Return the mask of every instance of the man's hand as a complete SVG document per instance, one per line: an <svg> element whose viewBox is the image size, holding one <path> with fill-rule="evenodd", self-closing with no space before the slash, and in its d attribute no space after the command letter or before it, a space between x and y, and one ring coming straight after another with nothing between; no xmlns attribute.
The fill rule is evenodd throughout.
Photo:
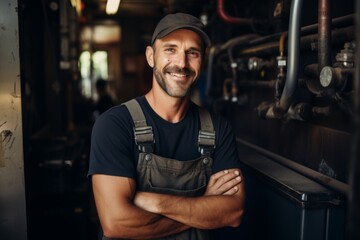
<svg viewBox="0 0 360 240"><path fill-rule="evenodd" d="M136 206L149 212L161 215L191 227L203 229L213 229L227 226L236 227L241 223L243 213L245 197L244 183L240 169L229 169L212 175L205 193L203 196L193 197L188 197L137 191L134 200Z"/></svg>
<svg viewBox="0 0 360 240"><path fill-rule="evenodd" d="M236 193L239 189L237 185L242 181L241 173L237 170L231 169L227 170L224 170L219 172L212 175L210 179L205 194L204 192L204 196L215 195L232 195Z"/></svg>
<svg viewBox="0 0 360 240"><path fill-rule="evenodd" d="M228 170L224 170L219 172L212 175L210 179L204 196L219 195L232 195L236 193L239 189L238 184L242 183L242 178L240 173L238 169L230 169ZM157 200L148 196L152 195L145 192L138 191L135 196L134 200L134 204L139 207L145 210L152 212L157 212L157 208L154 208L157 204L153 202Z"/></svg>

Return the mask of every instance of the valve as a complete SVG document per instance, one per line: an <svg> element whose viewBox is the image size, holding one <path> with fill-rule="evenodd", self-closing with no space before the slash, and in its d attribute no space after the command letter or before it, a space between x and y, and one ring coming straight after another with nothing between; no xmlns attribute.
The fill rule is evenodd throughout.
<svg viewBox="0 0 360 240"><path fill-rule="evenodd" d="M338 52L336 56L336 61L343 67L348 68L352 68L354 67L355 55L354 50L355 46L354 46L355 44L351 42L348 42L344 44L344 49L341 50L339 54Z"/></svg>

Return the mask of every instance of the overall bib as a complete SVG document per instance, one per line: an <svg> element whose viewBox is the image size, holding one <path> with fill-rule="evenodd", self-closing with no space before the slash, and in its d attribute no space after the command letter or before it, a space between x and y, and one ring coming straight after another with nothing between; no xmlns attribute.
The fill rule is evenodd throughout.
<svg viewBox="0 0 360 240"><path fill-rule="evenodd" d="M169 194L192 197L197 196L201 196L205 192L207 184L211 175L211 168L213 160L211 155L215 147L215 134L209 113L204 109L199 107L199 113L201 124L201 129L198 136L198 148L201 155L198 159L183 161L161 157L153 153L154 139L152 127L147 125L143 112L137 101L133 99L125 103L129 110L135 125L134 129L135 141L139 150L139 155L137 169L138 178L137 181L137 189L141 191ZM183 232L160 239L175 240L205 240L209 239L209 234L207 230L204 230L192 228Z"/></svg>

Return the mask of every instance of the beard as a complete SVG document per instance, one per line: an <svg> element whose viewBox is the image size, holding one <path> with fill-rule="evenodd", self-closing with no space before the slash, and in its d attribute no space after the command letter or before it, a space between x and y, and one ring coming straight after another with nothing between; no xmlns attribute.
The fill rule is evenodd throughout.
<svg viewBox="0 0 360 240"><path fill-rule="evenodd" d="M163 71L159 70L158 68L154 67L153 70L155 78L158 84L163 90L165 92L170 96L175 97L179 97L181 98L186 96L189 94L196 83L196 81L194 81L188 86L186 86L186 83L176 83L176 86L172 86L168 83L167 82L165 74L171 72L175 73L188 75L192 76L194 75L194 71L188 68L184 68L182 69L175 67L165 67Z"/></svg>

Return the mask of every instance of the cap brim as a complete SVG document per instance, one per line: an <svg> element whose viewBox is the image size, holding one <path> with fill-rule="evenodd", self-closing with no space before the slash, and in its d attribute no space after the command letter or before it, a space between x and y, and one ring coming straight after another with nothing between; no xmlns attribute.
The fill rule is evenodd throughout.
<svg viewBox="0 0 360 240"><path fill-rule="evenodd" d="M152 44L154 43L156 39L165 37L165 36L174 31L180 29L187 29L192 30L199 34L202 39L204 42L206 47L209 47L211 44L211 42L208 36L202 29L195 27L191 25L179 25L179 26L168 28L162 31L153 39L152 40Z"/></svg>

